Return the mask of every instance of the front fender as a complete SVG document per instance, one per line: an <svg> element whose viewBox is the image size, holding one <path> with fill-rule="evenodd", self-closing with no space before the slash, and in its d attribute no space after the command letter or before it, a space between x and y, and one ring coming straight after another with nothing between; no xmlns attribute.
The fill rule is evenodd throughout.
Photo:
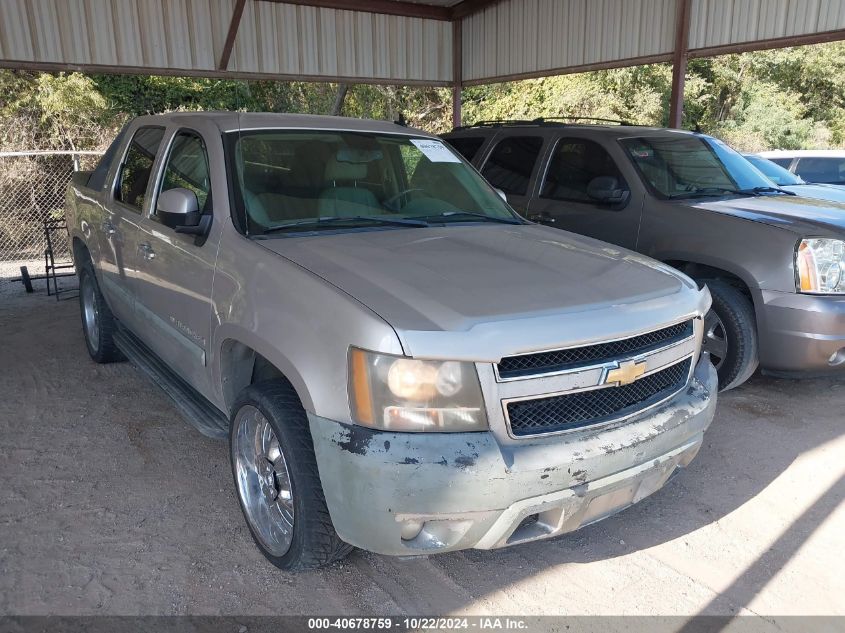
<svg viewBox="0 0 845 633"><path fill-rule="evenodd" d="M212 354L209 359L215 391L220 403L228 408L222 363L224 346L227 340L240 342L265 358L290 380L308 412L339 421L351 421L347 390L348 347L354 346L385 353L402 354L402 347L393 328L364 305L318 276L227 227L221 238L212 296Z"/></svg>

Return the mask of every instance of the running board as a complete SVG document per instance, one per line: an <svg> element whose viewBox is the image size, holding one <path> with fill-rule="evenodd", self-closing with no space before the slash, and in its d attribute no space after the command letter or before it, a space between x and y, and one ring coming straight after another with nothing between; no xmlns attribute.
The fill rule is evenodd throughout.
<svg viewBox="0 0 845 633"><path fill-rule="evenodd" d="M203 435L217 439L228 438L229 423L224 414L207 399L189 385L169 368L135 336L123 327L119 327L113 336L116 345L132 364L162 389L173 401L185 419Z"/></svg>

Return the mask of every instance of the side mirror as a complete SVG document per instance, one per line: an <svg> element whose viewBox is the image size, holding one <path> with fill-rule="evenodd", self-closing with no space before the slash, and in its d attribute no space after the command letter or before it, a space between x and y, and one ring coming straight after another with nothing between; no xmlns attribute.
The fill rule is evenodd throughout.
<svg viewBox="0 0 845 633"><path fill-rule="evenodd" d="M621 187L617 178L610 176L602 176L592 179L589 183L587 189L588 196L594 200L601 203L611 205L620 205L626 203L630 195L630 190Z"/></svg>
<svg viewBox="0 0 845 633"><path fill-rule="evenodd" d="M196 195L193 191L185 188L175 188L163 192L159 195L156 207L156 215L165 226L176 229L180 227L194 227L199 225L201 216Z"/></svg>
<svg viewBox="0 0 845 633"><path fill-rule="evenodd" d="M507 203L508 201L507 196L505 192L498 188L494 188L495 191L502 200Z"/></svg>
<svg viewBox="0 0 845 633"><path fill-rule="evenodd" d="M176 188L160 193L156 207L156 215L164 225L174 229L178 233L194 235L196 245L201 247L209 233L212 222L212 215L208 213L200 213L196 194L191 190L184 188Z"/></svg>

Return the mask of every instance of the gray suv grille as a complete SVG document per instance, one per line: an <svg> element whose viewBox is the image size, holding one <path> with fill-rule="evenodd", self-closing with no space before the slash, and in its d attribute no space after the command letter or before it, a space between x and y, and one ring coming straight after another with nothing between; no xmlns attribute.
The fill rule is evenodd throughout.
<svg viewBox="0 0 845 633"><path fill-rule="evenodd" d="M684 387L688 379L692 360L689 358L624 386L603 388L570 394L507 403L507 411L512 435L516 437L558 432L605 422L636 412L667 398Z"/></svg>
<svg viewBox="0 0 845 633"><path fill-rule="evenodd" d="M693 336L693 320L685 322L644 334L621 340L580 347L507 357L503 358L497 366L500 379L511 379L529 377L540 374L554 373L615 360L621 357L640 354L655 349L666 346Z"/></svg>

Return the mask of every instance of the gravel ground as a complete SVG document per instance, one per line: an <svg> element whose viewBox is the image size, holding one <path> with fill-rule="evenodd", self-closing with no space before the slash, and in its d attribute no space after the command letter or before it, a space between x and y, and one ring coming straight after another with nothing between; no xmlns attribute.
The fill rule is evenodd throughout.
<svg viewBox="0 0 845 633"><path fill-rule="evenodd" d="M128 364L101 366L88 360L75 301L23 294L20 284L0 284L0 614L252 614L678 614L845 614L845 555L845 419L845 380L786 381L759 377L722 397L717 417L695 462L665 489L620 515L555 540L493 552L472 551L403 561L360 552L329 569L293 576L268 565L253 545L234 496L225 443L205 439L179 418L169 399Z"/></svg>

